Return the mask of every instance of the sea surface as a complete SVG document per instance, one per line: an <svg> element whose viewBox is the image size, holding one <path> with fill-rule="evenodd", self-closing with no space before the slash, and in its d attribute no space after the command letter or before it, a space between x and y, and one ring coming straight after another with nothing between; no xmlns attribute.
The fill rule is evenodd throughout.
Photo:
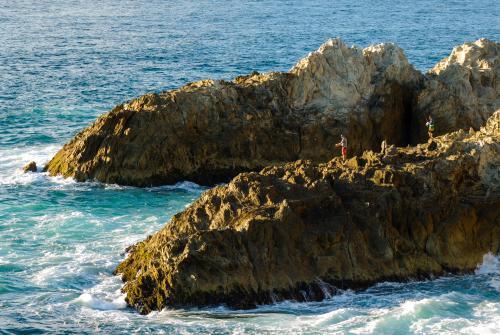
<svg viewBox="0 0 500 335"><path fill-rule="evenodd" d="M40 173L21 174L20 167L32 159L41 168L62 145L99 115L124 101L151 91L167 90L203 78L231 78L251 71L288 70L299 59L331 37L342 37L347 43L364 47L373 43L394 42L401 46L416 68L425 71L450 52L455 45L485 37L496 40L500 38L500 7L498 0L454 1L354 1L350 0L270 1L51 0L2 0L0 4L0 333L173 334L297 334L500 334L500 259L490 254L472 275L440 278L430 281L403 283L382 283L362 292L347 291L321 302L283 302L247 311L234 311L222 306L204 309L166 310L143 316L126 307L119 278L113 276L112 271L123 258L126 247L156 231L198 197L205 188L188 182L167 186L143 189L90 182L80 183Z"/></svg>

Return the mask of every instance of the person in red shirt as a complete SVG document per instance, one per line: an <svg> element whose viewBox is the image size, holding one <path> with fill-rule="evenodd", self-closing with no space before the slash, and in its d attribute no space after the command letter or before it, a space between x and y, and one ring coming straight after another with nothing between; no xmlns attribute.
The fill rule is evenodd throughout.
<svg viewBox="0 0 500 335"><path fill-rule="evenodd" d="M342 133L341 136L341 141L335 145L337 146L335 147L341 147L341 152L343 160L344 161L346 160L347 156L347 139Z"/></svg>

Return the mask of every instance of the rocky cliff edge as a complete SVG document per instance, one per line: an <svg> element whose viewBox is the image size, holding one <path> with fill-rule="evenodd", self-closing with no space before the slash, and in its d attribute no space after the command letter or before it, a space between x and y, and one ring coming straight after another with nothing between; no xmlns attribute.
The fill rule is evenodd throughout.
<svg viewBox="0 0 500 335"><path fill-rule="evenodd" d="M334 294L337 289L360 288L385 280L401 280L473 271L486 252L499 253L500 246L500 111L492 115L485 126L478 130L459 131L441 136L428 143L404 148L390 146L382 153L367 151L343 164L338 157L320 164L305 160L265 167L261 172L242 173L225 186L218 186L204 193L199 200L177 215L160 231L130 248L128 256L115 270L123 277L127 303L144 313L170 306L226 304L235 307L244 308L284 299L319 300Z"/></svg>
<svg viewBox="0 0 500 335"><path fill-rule="evenodd" d="M148 94L118 106L78 134L58 152L45 168L52 175L61 175L82 181L91 179L109 183L143 186L167 184L187 179L204 185L228 180L243 171L256 171L271 164L306 159L325 162L338 153L333 144L338 142L341 132L348 136L350 154L359 154L368 149L378 150L382 139L399 146L424 142L426 138L425 119L430 113L434 116L438 135L461 128L478 128L499 106L499 43L483 39L455 48L450 56L425 75L415 70L408 62L402 50L393 44L381 44L362 49L347 46L339 39L332 39L300 61L288 72L254 73L236 78L232 81L208 80L189 84L179 89L155 94Z"/></svg>

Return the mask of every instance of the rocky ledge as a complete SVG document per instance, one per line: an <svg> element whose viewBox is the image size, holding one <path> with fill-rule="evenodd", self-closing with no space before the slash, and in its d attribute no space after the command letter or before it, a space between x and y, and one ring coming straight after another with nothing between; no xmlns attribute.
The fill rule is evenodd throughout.
<svg viewBox="0 0 500 335"><path fill-rule="evenodd" d="M337 142L341 133L348 135L351 154L359 154L368 149L378 150L382 140L401 146L426 141L425 119L430 113L434 117L438 134L471 127L477 130L494 111L500 108L499 91L500 43L482 39L456 47L449 57L438 63L435 68L425 75L414 69L408 62L402 50L393 44L380 44L362 49L346 46L340 39L332 39L300 61L288 72L255 73L237 78L233 81L207 80L190 84L176 90L146 95L118 106L98 119L63 147L45 168L52 175L61 175L82 181L92 179L104 182L140 186L161 185L188 179L205 185L227 180L244 171L257 171L267 165L304 159L325 162L337 153L332 144Z"/></svg>
<svg viewBox="0 0 500 335"><path fill-rule="evenodd" d="M500 111L496 111L481 130L458 131L441 136L428 143L404 148L390 146L383 154L368 151L343 163L337 157L324 164L304 160L267 167L258 173L241 173L228 184L211 189L184 211L176 215L162 230L130 248L128 257L115 270L125 280L124 290L128 304L145 314L168 306L225 304L235 307L244 308L283 299L318 300L335 293L337 289L358 289L384 280L401 280L473 271L486 252L499 253L500 246Z"/></svg>

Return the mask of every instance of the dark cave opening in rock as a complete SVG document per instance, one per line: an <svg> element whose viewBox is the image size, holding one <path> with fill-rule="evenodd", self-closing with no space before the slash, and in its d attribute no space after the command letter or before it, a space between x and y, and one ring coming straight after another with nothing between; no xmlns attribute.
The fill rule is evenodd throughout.
<svg viewBox="0 0 500 335"><path fill-rule="evenodd" d="M415 105L416 95L418 91L415 87L408 87L395 83L390 86L389 92L379 97L381 107L384 111L383 117L378 126L377 138L375 145L376 150L380 150L380 143L384 140L391 144L401 147L405 147L408 145L414 145L426 140L422 135L423 133L420 128L422 123L415 111Z"/></svg>
<svg viewBox="0 0 500 335"><path fill-rule="evenodd" d="M415 99L415 91L413 90L406 89L404 93L403 102L402 124L401 133L401 141L402 146L415 145L423 140L419 137L419 128L421 123L415 113L414 103Z"/></svg>

